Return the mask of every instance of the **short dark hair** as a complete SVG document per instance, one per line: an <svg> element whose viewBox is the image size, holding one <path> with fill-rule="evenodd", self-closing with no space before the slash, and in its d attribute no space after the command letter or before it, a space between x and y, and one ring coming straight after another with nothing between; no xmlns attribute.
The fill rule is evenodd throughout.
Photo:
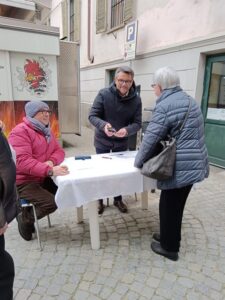
<svg viewBox="0 0 225 300"><path fill-rule="evenodd" d="M122 72L132 76L132 80L134 76L134 72L130 67L126 66L120 66L122 67L118 67L116 70L115 74L115 78L117 77L120 72Z"/></svg>

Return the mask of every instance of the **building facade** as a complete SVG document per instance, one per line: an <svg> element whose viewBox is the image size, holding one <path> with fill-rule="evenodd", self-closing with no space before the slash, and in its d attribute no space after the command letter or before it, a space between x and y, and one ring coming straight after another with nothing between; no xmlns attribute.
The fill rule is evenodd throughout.
<svg viewBox="0 0 225 300"><path fill-rule="evenodd" d="M140 86L143 108L154 108L155 98L151 86L153 73L160 67L170 65L176 69L181 79L181 86L186 92L195 97L202 109L205 121L206 140L211 163L225 167L225 38L225 19L223 15L225 8L225 2L221 0L214 1L208 0L192 0L188 1L182 0L136 0L42 0L36 1L19 0L7 2L34 2L36 7L45 8L40 17L40 22L46 24L60 28L60 39L68 41L74 41L80 45L80 88L81 110L81 122L83 126L90 126L88 119L88 113L95 97L100 89L106 86L112 81L115 70L118 66L127 65L134 69L136 84ZM130 26L135 26L135 36L131 45L128 40L132 35L129 30ZM144 114L144 119L148 117L148 113Z"/></svg>
<svg viewBox="0 0 225 300"><path fill-rule="evenodd" d="M225 166L225 56L225 19L222 14L225 9L225 2L220 0L216 1L204 0L179 1L173 0L150 0L146 1L142 0L132 1L133 0L115 1L102 0L90 1L80 1L80 12L76 14L80 19L80 33L76 38L80 45L80 65L82 118L83 124L88 125L87 116L91 105L98 91L109 84L116 68L122 65L127 65L133 68L135 73L135 83L141 87L141 95L144 107L154 107L155 99L151 86L153 73L160 67L170 65L176 69L181 79L181 85L183 89L197 100L202 109L205 121L206 140L211 163L221 166ZM136 47L136 57L127 61L125 56L127 36L127 25L134 21L137 23ZM149 117L144 114L144 118Z"/></svg>

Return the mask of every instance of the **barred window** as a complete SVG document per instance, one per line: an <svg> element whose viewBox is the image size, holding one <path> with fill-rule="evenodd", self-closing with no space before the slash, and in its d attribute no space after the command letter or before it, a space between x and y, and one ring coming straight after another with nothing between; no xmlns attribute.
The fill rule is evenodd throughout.
<svg viewBox="0 0 225 300"><path fill-rule="evenodd" d="M111 3L111 28L113 28L122 25L124 22L124 0L112 0Z"/></svg>

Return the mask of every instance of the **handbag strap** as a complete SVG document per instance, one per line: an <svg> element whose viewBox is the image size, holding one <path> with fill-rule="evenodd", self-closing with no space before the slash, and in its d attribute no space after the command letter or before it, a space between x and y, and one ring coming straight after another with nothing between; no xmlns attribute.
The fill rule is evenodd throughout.
<svg viewBox="0 0 225 300"><path fill-rule="evenodd" d="M190 96L188 96L189 100L189 104L188 111L187 111L184 119L179 129L178 130L177 134L176 135L180 134L180 133L182 130L187 120L191 107L191 101Z"/></svg>

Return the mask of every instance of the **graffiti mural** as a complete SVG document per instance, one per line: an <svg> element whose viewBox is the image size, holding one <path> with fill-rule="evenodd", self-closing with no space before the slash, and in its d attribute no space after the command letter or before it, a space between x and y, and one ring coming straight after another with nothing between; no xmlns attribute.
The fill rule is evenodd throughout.
<svg viewBox="0 0 225 300"><path fill-rule="evenodd" d="M33 95L36 95L37 97L41 97L45 95L49 90L52 85L51 80L51 70L50 70L48 61L43 57L39 57L39 59L37 60L26 59L24 63L24 65L23 69L19 67L17 67L18 76L18 80L19 84L18 84L17 88L19 91L23 91L25 89Z"/></svg>
<svg viewBox="0 0 225 300"><path fill-rule="evenodd" d="M47 56L40 56L25 54L18 54L14 55L12 52L11 57L12 78L13 92L13 96L15 100L25 99L26 100L40 100L53 101L58 100L57 71L56 57L45 55Z"/></svg>

